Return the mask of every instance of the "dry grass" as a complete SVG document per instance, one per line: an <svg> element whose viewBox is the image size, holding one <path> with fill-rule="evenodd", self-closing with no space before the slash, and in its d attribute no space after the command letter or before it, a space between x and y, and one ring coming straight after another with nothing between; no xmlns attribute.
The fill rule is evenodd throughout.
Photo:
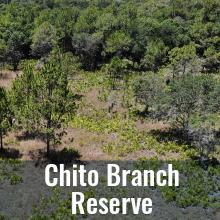
<svg viewBox="0 0 220 220"><path fill-rule="evenodd" d="M17 76L17 75L21 74L21 71L17 71L15 72L7 70L0 70L0 86L6 88L10 88L10 85L11 87L13 81Z"/></svg>
<svg viewBox="0 0 220 220"><path fill-rule="evenodd" d="M149 132L155 130L165 131L169 129L170 127L170 125L168 124L166 124L162 122L143 122L140 120L139 119L136 123L136 125L139 131L144 131Z"/></svg>

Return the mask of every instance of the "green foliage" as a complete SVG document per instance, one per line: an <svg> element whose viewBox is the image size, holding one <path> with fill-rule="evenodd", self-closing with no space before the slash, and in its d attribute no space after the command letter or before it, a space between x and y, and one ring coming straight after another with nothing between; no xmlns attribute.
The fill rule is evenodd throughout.
<svg viewBox="0 0 220 220"><path fill-rule="evenodd" d="M33 38L32 43L33 41L31 48L32 48L32 52L35 56L40 57L42 57L48 55L52 49L53 49L57 42L56 32L55 28L50 24L51 23L45 22L34 30Z"/></svg>
<svg viewBox="0 0 220 220"><path fill-rule="evenodd" d="M126 59L121 59L117 56L115 57L113 57L110 63L111 64L106 65L106 71L109 76L111 81L112 87L113 90L117 88L117 82L121 80L125 79L125 78L129 71L129 67L133 66L132 65L132 62L130 60Z"/></svg>
<svg viewBox="0 0 220 220"><path fill-rule="evenodd" d="M5 220L6 218L4 215L0 213L0 220Z"/></svg>
<svg viewBox="0 0 220 220"><path fill-rule="evenodd" d="M29 129L27 131L38 132L44 137L47 144L47 153L49 153L50 144L52 140L56 144L60 139L64 132L61 128L66 119L74 113L75 109L75 98L68 87L68 73L65 68L67 67L62 62L62 55L58 53L58 55L51 56L40 71L34 71L33 65L28 64L21 76L16 79L13 85L11 97L15 113L24 128Z"/></svg>
<svg viewBox="0 0 220 220"><path fill-rule="evenodd" d="M76 219L74 215L72 215L71 210L71 197L69 194L68 198L62 197L61 195L61 191L57 188L56 187L53 191L51 196L49 197L42 197L38 205L39 206L34 207L33 213L32 216L30 216L29 220L58 220L67 219L74 220Z"/></svg>
<svg viewBox="0 0 220 220"><path fill-rule="evenodd" d="M63 192L61 189L57 188L56 187L53 191L51 196L46 197L42 197L40 202L38 206L34 207L33 213L29 220L60 220L64 219L75 220L77 217L77 215L72 215L71 210L72 202L71 195L72 194ZM85 197L84 207L86 205L86 201L90 198L94 198L96 193L94 189L88 189L83 192ZM86 213L83 217L87 217ZM83 208L86 210L86 207Z"/></svg>
<svg viewBox="0 0 220 220"><path fill-rule="evenodd" d="M194 45L190 44L192 45L187 45L180 48L177 47L173 49L169 52L169 58L173 71L173 76L184 74L187 72L195 73L199 72L198 66L197 63L196 49Z"/></svg>
<svg viewBox="0 0 220 220"><path fill-rule="evenodd" d="M211 72L217 72L219 70L220 64L220 54L219 50L217 50L213 45L209 47L208 47L206 51L205 49L204 55L206 59L205 58L205 62L204 67L208 69L210 73ZM220 41L220 39L217 40Z"/></svg>
<svg viewBox="0 0 220 220"><path fill-rule="evenodd" d="M12 185L15 185L22 182L23 181L21 176L18 173L18 172L22 166L22 162L20 160L14 159L1 159L0 157L0 181L10 181L8 182Z"/></svg>
<svg viewBox="0 0 220 220"><path fill-rule="evenodd" d="M181 77L177 80L175 80L171 83L169 93L168 91L169 99L169 108L171 112L170 115L174 120L177 126L181 127L183 130L187 130L189 127L189 123L192 116L198 112L204 111L208 111L207 100L209 100L211 93L214 89L214 82L212 77L206 77L198 75L195 76L190 74Z"/></svg>
<svg viewBox="0 0 220 220"><path fill-rule="evenodd" d="M5 44L4 40L0 39L0 60L1 66L4 62L5 61L6 61L5 57L6 51L6 42Z"/></svg>
<svg viewBox="0 0 220 220"><path fill-rule="evenodd" d="M50 152L54 163L67 163L80 154L76 151L66 148L59 153L50 151L51 145L56 146L66 132L65 127L70 120L73 128L85 129L96 134L98 139L100 133L104 138L100 141L102 150L115 158L133 156L133 152L144 154L153 153L154 157L147 162L145 157L136 164L139 169L151 166L156 170L165 165L158 158L192 159L201 156L205 157L204 163L210 163L210 156L219 156L219 151L213 152L217 144L216 137L219 132L220 87L218 74L219 68L219 29L220 6L218 0L204 0L140 1L65 0L5 1L0 5L0 63L12 65L14 70L22 66L22 73L19 73L8 94L0 87L0 141L10 128L9 120L14 119L16 126L43 138L47 145L48 157ZM183 183L178 188L166 187L160 189L164 198L168 201L175 202L179 207L198 206L206 207L219 205L219 166L206 165L207 170L203 169L199 163L190 160L185 163L178 161L172 162L180 172ZM70 212L71 204L70 196L64 199L58 191L51 198L42 200L30 219L76 219ZM138 104L144 105L147 116L162 121L168 121L168 126L173 125L181 130L181 135L163 138L161 133L157 136L143 119L144 132L136 124L140 123L139 118L133 113L140 109ZM21 162L13 160L0 160L0 179L14 185L23 181L17 172ZM117 102L115 114L109 114L107 106L112 95ZM79 96L82 100L81 107L75 116L76 98L79 102ZM96 194L92 189L85 192L86 200ZM44 58L37 62L29 59L34 58ZM181 139L185 134L186 140ZM164 127L158 130L163 132ZM24 59L29 61L20 62Z"/></svg>
<svg viewBox="0 0 220 220"><path fill-rule="evenodd" d="M153 71L157 71L160 65L165 62L167 50L168 50L168 47L166 47L163 41L159 40L154 40L156 41L151 41L147 47L146 50L144 57L141 61L141 65L144 69Z"/></svg>
<svg viewBox="0 0 220 220"><path fill-rule="evenodd" d="M30 37L33 26L33 21L38 12L39 6L28 3L24 4L17 2L12 2L4 6L2 10L0 18L0 39L4 41L6 46L5 57L7 58L7 62L12 65L14 70L16 70L21 59L28 57L29 53L30 43Z"/></svg>
<svg viewBox="0 0 220 220"><path fill-rule="evenodd" d="M219 203L218 192L219 191L218 176L220 169L219 165L215 166L209 166L207 170L203 169L198 162L193 161L189 160L183 161L161 161L156 158L149 159L141 158L136 162L135 167L139 169L149 169L149 167L154 170L157 171L167 163L173 164L173 169L177 169L181 175L180 182L180 187L171 187L167 186L159 188L164 198L167 202L175 202L177 206L186 208L187 207L192 206L213 207Z"/></svg>
<svg viewBox="0 0 220 220"><path fill-rule="evenodd" d="M134 94L137 102L145 106L145 109L144 111L147 115L152 108L153 109L157 108L157 106L164 95L165 84L162 79L162 78L155 74L151 73L147 73L146 75L140 77L134 81Z"/></svg>
<svg viewBox="0 0 220 220"><path fill-rule="evenodd" d="M80 93L85 93L95 88L106 89L108 89L110 86L110 82L109 82L107 74L99 72L99 71L91 73L92 72L86 72L80 71L80 74L78 74L78 79L76 76L77 82L77 84L74 79L71 83L71 88L76 92L82 94Z"/></svg>
<svg viewBox="0 0 220 220"><path fill-rule="evenodd" d="M4 149L3 148L3 136L6 134L10 127L10 121L9 123L10 113L10 109L8 99L6 93L6 92L1 86L0 89L0 150Z"/></svg>
<svg viewBox="0 0 220 220"><path fill-rule="evenodd" d="M16 70L17 70L18 65L21 59L24 58L24 54L23 50L25 37L23 33L18 31L16 31L11 33L9 38L7 41L6 56L8 61L13 67L14 72Z"/></svg>
<svg viewBox="0 0 220 220"><path fill-rule="evenodd" d="M217 195L219 188L218 182L217 178L216 178L219 172L219 166L215 167L213 166L209 166L208 170L205 170L199 166L196 162L190 161L185 162L177 162L173 165L178 168L179 172L183 174L181 186L179 188L175 187L161 187L162 194L166 200L170 202L174 200L179 207L198 206L207 207L211 207L218 203L219 203L219 199Z"/></svg>
<svg viewBox="0 0 220 220"><path fill-rule="evenodd" d="M124 156L130 153L140 150L153 150L160 155L163 155L170 152L178 153L184 158L196 155L196 151L190 148L186 145L179 145L174 142L170 142L160 143L156 138L149 134L144 132L140 132L135 125L135 121L128 119L127 120L123 119L123 115L117 114L114 118L110 119L107 117L104 111L95 112L91 116L86 115L78 115L74 118L72 122L72 126L79 128L86 129L91 132L101 133L106 135L110 135L113 140L109 142L104 143L102 148L104 152L114 156Z"/></svg>
<svg viewBox="0 0 220 220"><path fill-rule="evenodd" d="M111 35L108 38L106 42L106 51L107 53L111 53L115 54L119 56L123 54L124 52L129 51L129 50L131 46L132 41L130 37L130 36L125 33L121 31L116 31L118 32L115 32Z"/></svg>
<svg viewBox="0 0 220 220"><path fill-rule="evenodd" d="M139 64L138 68L147 70L156 71L169 60L168 52L171 51L171 62L175 67L177 72L184 72L184 68L193 68L200 69L193 60L198 57L207 60L203 64L205 71L214 72L218 71L219 59L218 57L219 27L218 17L219 13L219 4L217 0L211 1L194 0L189 2L186 0L182 1L176 0L170 2L156 1L147 2L142 0L137 2L130 0L125 2L99 1L75 1L69 0L63 1L44 1L21 1L11 2L7 4L3 3L1 8L0 25L0 39L3 40L8 48L8 62L13 63L15 70L21 58L28 58L31 51L38 56L42 55L43 48L47 51L53 47L54 34L55 32L57 44L65 51L70 51L79 56L85 70L93 70L106 63L115 56L128 59ZM187 57L184 50L189 52ZM190 46L194 47L195 44L196 51ZM46 47L42 48L45 43Z"/></svg>

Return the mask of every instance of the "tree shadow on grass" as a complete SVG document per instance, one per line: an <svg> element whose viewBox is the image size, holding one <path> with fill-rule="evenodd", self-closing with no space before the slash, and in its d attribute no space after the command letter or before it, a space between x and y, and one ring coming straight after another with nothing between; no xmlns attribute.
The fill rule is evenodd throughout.
<svg viewBox="0 0 220 220"><path fill-rule="evenodd" d="M77 150L64 148L64 149L60 151L52 150L50 152L48 159L51 163L56 164L63 164L67 165L73 162L80 162L80 158L81 156Z"/></svg>
<svg viewBox="0 0 220 220"><path fill-rule="evenodd" d="M154 130L149 133L154 136L157 140L157 141L165 143L168 142L174 142L179 145L187 145L189 149L195 149L195 147L193 144L193 139L188 136L181 131L177 129L171 129L163 131L159 130ZM204 157L198 154L199 155L194 155L190 156L190 158L198 163L202 168L207 169L210 165L213 166L219 166L220 163L217 158L213 157Z"/></svg>
<svg viewBox="0 0 220 220"><path fill-rule="evenodd" d="M19 141L33 140L37 138L37 139L44 140L45 136L45 134L38 132L28 132L27 131L23 132L23 133L16 136L16 139Z"/></svg>
<svg viewBox="0 0 220 220"><path fill-rule="evenodd" d="M169 141L175 142L180 145L185 144L189 144L190 146L190 140L185 136L183 132L177 129L170 129L166 130L153 130L149 132L149 133L157 139L157 141L162 142L171 142Z"/></svg>
<svg viewBox="0 0 220 220"><path fill-rule="evenodd" d="M50 163L58 165L59 164L63 164L67 166L72 164L75 163L82 163L81 159L80 161L81 156L78 151L74 149L69 149L65 148L61 150L60 151L52 149L51 149L48 157L46 153L44 150L39 150L36 152L30 152L31 159L35 161L35 166L43 165L46 164Z"/></svg>
<svg viewBox="0 0 220 220"><path fill-rule="evenodd" d="M11 148L6 148L8 149L3 148L5 149L0 149L0 158L7 159L17 159L21 158L22 154L20 154L19 150Z"/></svg>

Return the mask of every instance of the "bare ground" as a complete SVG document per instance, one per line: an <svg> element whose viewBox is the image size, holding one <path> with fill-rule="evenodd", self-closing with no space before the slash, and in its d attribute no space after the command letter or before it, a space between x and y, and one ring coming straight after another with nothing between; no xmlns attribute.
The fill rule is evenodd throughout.
<svg viewBox="0 0 220 220"><path fill-rule="evenodd" d="M12 82L16 77L16 76L21 74L21 71L17 71L15 72L7 70L0 70L0 86L5 88L9 88L11 86Z"/></svg>

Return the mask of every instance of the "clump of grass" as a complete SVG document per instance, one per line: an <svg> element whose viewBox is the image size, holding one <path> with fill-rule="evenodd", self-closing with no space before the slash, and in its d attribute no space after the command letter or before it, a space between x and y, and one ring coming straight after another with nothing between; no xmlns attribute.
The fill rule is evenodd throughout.
<svg viewBox="0 0 220 220"><path fill-rule="evenodd" d="M9 181L11 185L15 185L23 181L22 178L18 173L19 170L22 166L23 165L21 161L17 159L0 159L0 181Z"/></svg>
<svg viewBox="0 0 220 220"><path fill-rule="evenodd" d="M78 76L77 83L75 83L75 79L71 84L71 86L74 91L79 93L83 93L88 92L93 88L109 88L110 84L107 76L105 73L97 71L98 72L84 72L82 71Z"/></svg>
<svg viewBox="0 0 220 220"><path fill-rule="evenodd" d="M55 219L57 220L66 219L75 220L77 215L72 215L71 210L72 202L71 193L66 193L59 188L55 187L53 191L51 196L46 197L42 197L39 203L36 207L33 208L33 213L29 220L40 220L38 219L47 220ZM90 188L84 192L85 199L84 206L86 205L86 201L90 198L95 197L96 193L94 189ZM83 217L87 217L86 213ZM86 210L86 207L83 208Z"/></svg>

